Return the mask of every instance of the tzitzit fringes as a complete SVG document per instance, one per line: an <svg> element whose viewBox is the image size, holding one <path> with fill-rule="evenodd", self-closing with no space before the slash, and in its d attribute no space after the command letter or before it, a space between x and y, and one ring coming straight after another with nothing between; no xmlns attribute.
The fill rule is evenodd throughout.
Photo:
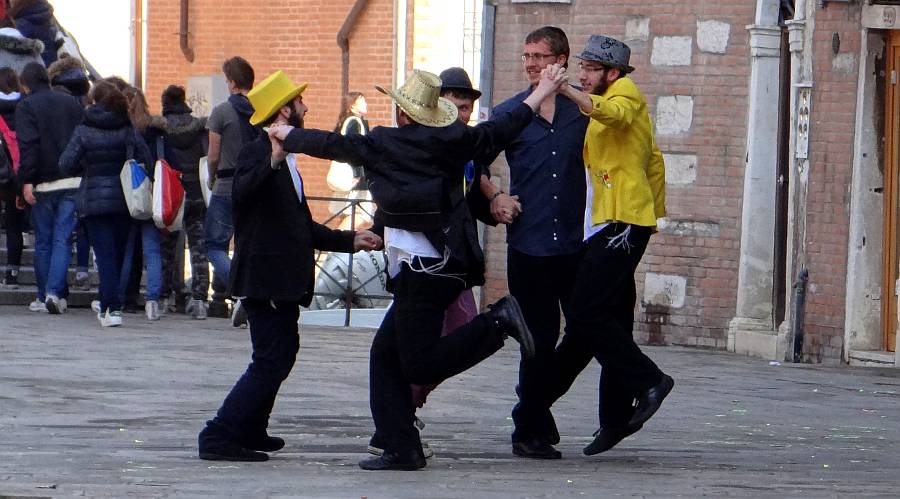
<svg viewBox="0 0 900 499"><path fill-rule="evenodd" d="M628 240L629 235L630 237L631 225L628 225L624 231L619 234L612 237L608 237L608 242L606 246L609 249L618 249L625 248L626 253L630 253L631 247L632 249L632 244Z"/></svg>

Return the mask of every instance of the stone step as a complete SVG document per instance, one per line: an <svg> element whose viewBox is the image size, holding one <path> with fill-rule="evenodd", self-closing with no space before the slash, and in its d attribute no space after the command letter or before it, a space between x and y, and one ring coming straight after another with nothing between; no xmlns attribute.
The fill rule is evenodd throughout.
<svg viewBox="0 0 900 499"><path fill-rule="evenodd" d="M36 280L35 273L33 267L20 267L18 277L18 281L20 285L36 285ZM76 270L74 266L70 266L67 273L67 281L71 287L75 285ZM99 282L98 274L93 269L89 269L89 276L91 287L95 289Z"/></svg>
<svg viewBox="0 0 900 499"><path fill-rule="evenodd" d="M10 289L0 286L0 305L14 305L27 306L37 298L37 290L36 286L20 285L18 289ZM69 307L78 308L89 308L92 300L97 299L97 291L79 291L71 290L67 301Z"/></svg>

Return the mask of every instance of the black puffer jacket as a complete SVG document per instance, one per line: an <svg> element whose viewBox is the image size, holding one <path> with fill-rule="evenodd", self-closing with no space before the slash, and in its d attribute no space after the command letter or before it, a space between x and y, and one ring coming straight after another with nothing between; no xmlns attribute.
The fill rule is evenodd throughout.
<svg viewBox="0 0 900 499"><path fill-rule="evenodd" d="M99 105L93 105L86 110L84 123L76 128L68 145L60 158L59 166L61 171L70 176L83 176L82 185L78 195L78 211L80 216L86 216L128 213L120 180L120 173L126 158L127 147L130 143L134 148L134 159L146 166L152 165L152 159L149 150L140 135L131 125L127 117L114 113Z"/></svg>
<svg viewBox="0 0 900 499"><path fill-rule="evenodd" d="M162 112L166 122L165 145L165 158L172 167L182 172L182 181L184 185L187 197L194 200L201 199L202 195L199 178L199 159L206 155L208 139L208 132L206 128L206 118L196 118L191 115L191 108L183 104L177 104L170 107L165 107Z"/></svg>
<svg viewBox="0 0 900 499"><path fill-rule="evenodd" d="M41 84L32 89L32 93L24 98L17 107L15 115L17 136L19 144L21 163L19 175L22 184L37 184L50 182L68 177L59 170L60 155L68 143L76 126L82 122L84 110L72 97L52 91L48 85Z"/></svg>

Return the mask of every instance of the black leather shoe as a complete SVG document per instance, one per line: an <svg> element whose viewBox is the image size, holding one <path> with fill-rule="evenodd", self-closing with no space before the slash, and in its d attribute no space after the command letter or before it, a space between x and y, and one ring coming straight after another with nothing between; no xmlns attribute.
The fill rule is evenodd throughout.
<svg viewBox="0 0 900 499"><path fill-rule="evenodd" d="M508 295L489 306L490 310L489 315L495 326L503 333L515 339L520 345L523 358L530 358L534 356L535 352L535 347L533 338L526 324L520 307L516 299L512 295Z"/></svg>
<svg viewBox="0 0 900 499"><path fill-rule="evenodd" d="M634 414L628 424L629 427L639 427L653 416L674 386L674 381L670 376L663 374L663 378L661 382L637 397L637 403Z"/></svg>
<svg viewBox="0 0 900 499"><path fill-rule="evenodd" d="M258 437L249 438L242 441L241 444L246 448L251 450L267 452L274 452L282 449L285 445L285 441L281 438L267 435L266 433Z"/></svg>
<svg viewBox="0 0 900 499"><path fill-rule="evenodd" d="M550 444L540 440L533 440L529 442L512 442L512 448L513 454L520 457L535 459L545 459L550 460L557 459L561 459L561 452L557 450Z"/></svg>
<svg viewBox="0 0 900 499"><path fill-rule="evenodd" d="M207 437L201 439L199 450L199 458L204 460L225 461L260 462L268 460L269 456L265 453L252 450L245 447L235 442L217 438Z"/></svg>
<svg viewBox="0 0 900 499"><path fill-rule="evenodd" d="M583 453L588 456L598 454L606 451L612 448L624 439L640 430L642 426L633 427L628 426L620 428L601 428L596 431L593 436L595 437L593 441L583 449Z"/></svg>
<svg viewBox="0 0 900 499"><path fill-rule="evenodd" d="M381 456L368 459L359 462L359 467L364 470L375 471L397 470L402 471L412 471L426 467L426 460L423 454L419 451L412 450L402 453L390 452L386 452Z"/></svg>

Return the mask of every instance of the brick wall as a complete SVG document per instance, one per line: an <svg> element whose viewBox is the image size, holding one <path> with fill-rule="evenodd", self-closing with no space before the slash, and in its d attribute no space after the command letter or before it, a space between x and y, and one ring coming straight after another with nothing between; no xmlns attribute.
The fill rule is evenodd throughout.
<svg viewBox="0 0 900 499"><path fill-rule="evenodd" d="M524 37L530 31L548 23L561 27L568 34L573 54L580 52L590 34L606 34L626 41L632 47L632 65L638 69L631 75L644 93L654 118L660 105L677 104L683 112L690 109L693 120L679 119L664 124L670 132L657 134L660 148L667 156L669 184L667 188L668 217L676 223L653 237L636 277L639 301L643 298L646 280L675 291L659 304L654 300L638 306L636 339L647 342L691 345L725 349L728 323L735 313L744 158L746 150L747 96L749 69L748 34L744 27L753 23L755 2L728 0L713 3L699 0L614 2L583 0L570 5L498 3L495 51L495 104L527 86L520 59ZM488 258L488 281L484 298L487 303L506 292L505 231L489 229L486 246ZM493 167L505 187L508 169L501 162ZM723 36L727 36L727 44L716 43Z"/></svg>
<svg viewBox="0 0 900 499"><path fill-rule="evenodd" d="M189 63L182 54L179 43L179 0L150 0L148 7L146 94L152 106L158 111L160 93L169 84L187 85L187 77L220 74L222 61L234 55L243 55L254 67L258 81L277 69L283 70L296 82L307 82L311 85L304 93L304 101L310 108L306 119L307 127L333 129L338 114L341 95L341 54L336 42L336 35L354 2L350 0L274 0L266 2L251 0L234 0L226 3L212 0L193 0L190 4L190 42L195 54L195 62ZM361 91L366 95L369 106L368 118L372 126L391 124L391 100L373 89L374 84L391 85L394 75L394 0L370 0L350 37L350 89ZM305 157L301 159L307 195L331 195L324 181L328 162ZM324 206L313 208L317 218L323 218Z"/></svg>
<svg viewBox="0 0 900 499"><path fill-rule="evenodd" d="M846 268L848 244L850 181L852 172L854 132L859 67L860 39L859 6L831 4L816 12L813 45L813 96L810 151L809 189L807 207L807 260L810 276L807 299L804 345L803 350L807 361L820 362L826 359L840 359L843 346ZM836 54L833 50L835 33L841 42Z"/></svg>

